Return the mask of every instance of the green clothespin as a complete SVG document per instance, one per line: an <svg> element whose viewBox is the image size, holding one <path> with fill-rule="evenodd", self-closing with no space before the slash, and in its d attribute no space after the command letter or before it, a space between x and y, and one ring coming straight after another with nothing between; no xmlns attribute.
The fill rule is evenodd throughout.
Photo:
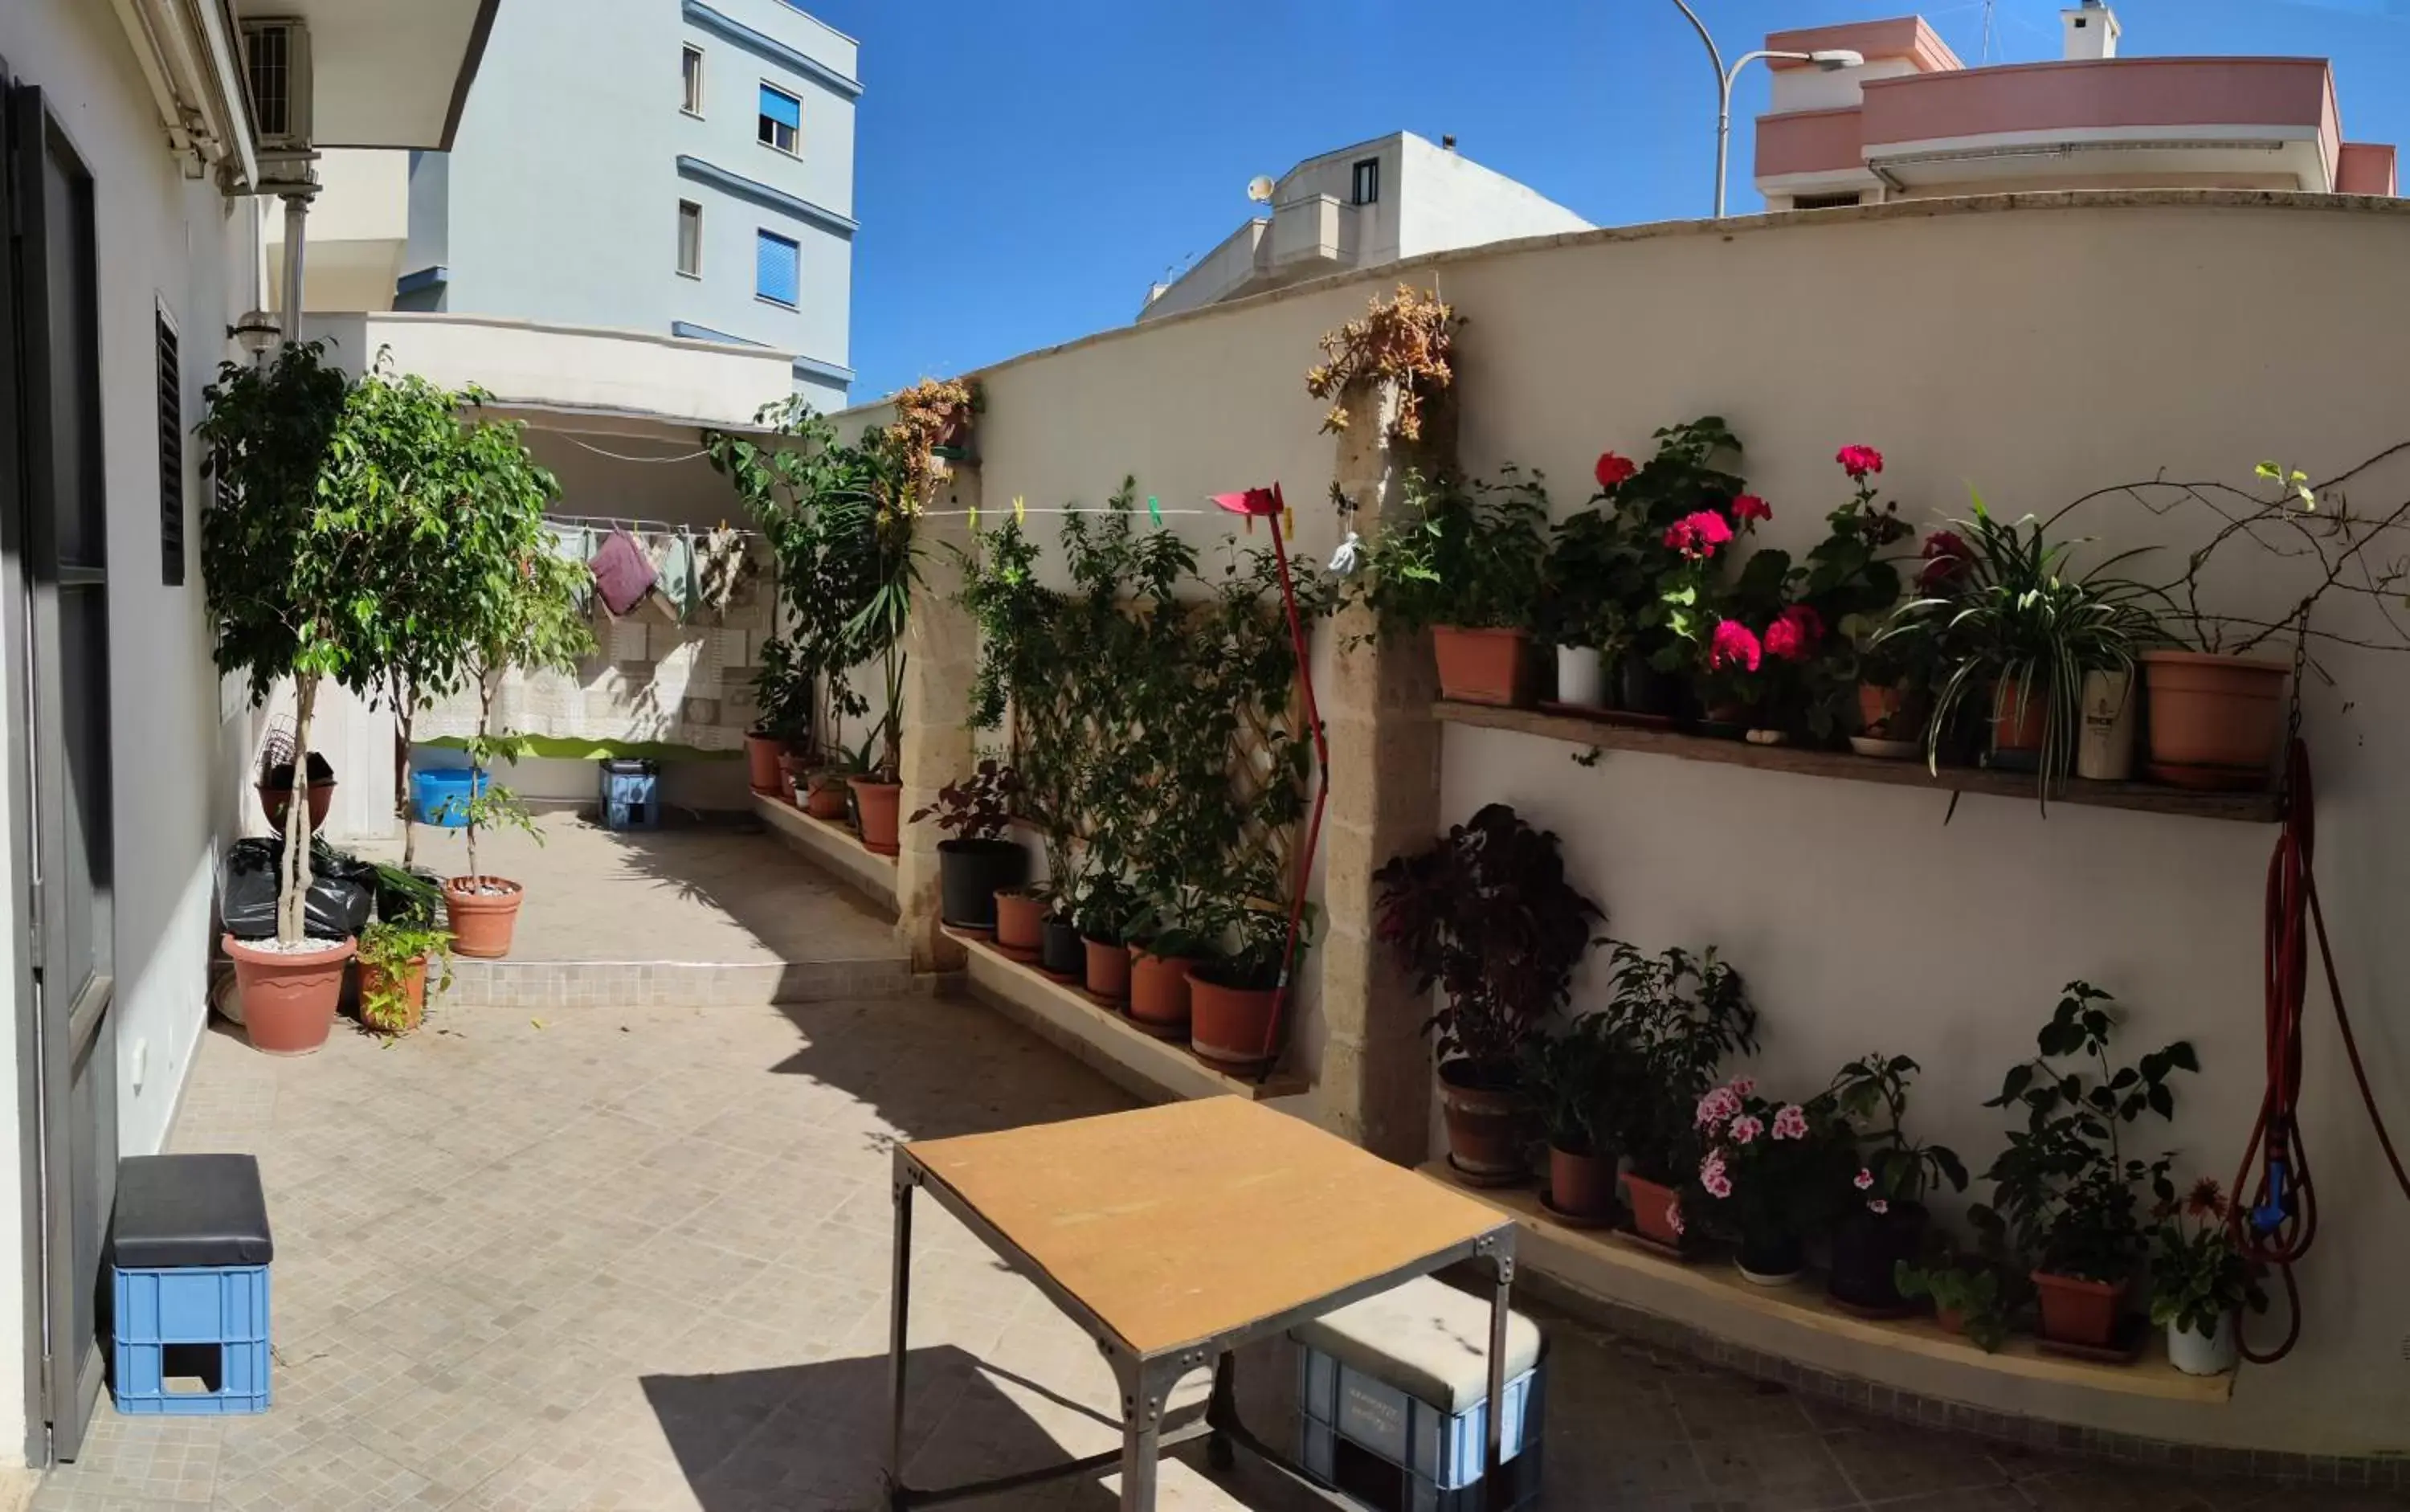
<svg viewBox="0 0 2410 1512"><path fill-rule="evenodd" d="M1161 528L1163 521L1157 496L1149 495L1147 501L1147 506L1151 519L1155 526Z"/></svg>

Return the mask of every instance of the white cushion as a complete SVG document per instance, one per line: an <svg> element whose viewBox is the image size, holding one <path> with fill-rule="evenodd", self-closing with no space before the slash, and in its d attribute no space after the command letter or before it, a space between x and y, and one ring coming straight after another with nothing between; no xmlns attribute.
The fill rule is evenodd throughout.
<svg viewBox="0 0 2410 1512"><path fill-rule="evenodd" d="M1491 1303L1430 1277L1421 1277L1293 1328L1290 1337L1454 1418L1486 1400ZM1509 1314L1503 1378L1509 1382L1535 1366L1541 1350L1541 1332L1535 1322L1518 1312Z"/></svg>

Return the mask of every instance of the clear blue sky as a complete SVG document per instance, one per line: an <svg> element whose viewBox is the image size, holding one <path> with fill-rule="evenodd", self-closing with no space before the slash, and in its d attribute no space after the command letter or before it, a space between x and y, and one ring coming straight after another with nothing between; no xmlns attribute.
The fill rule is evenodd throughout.
<svg viewBox="0 0 2410 1512"><path fill-rule="evenodd" d="M1205 7L1154 0L806 0L806 7L863 42L851 347L857 401L1131 320L1151 280L1216 244L1249 214L1243 184L1326 151L1400 129L1459 136L1461 152L1605 225L1708 213L1715 96L1706 55L1670 0L1220 0ZM2320 55L2333 58L2346 138L2410 143L2410 0L2118 0L2127 55L2209 53ZM1898 0L1692 0L1730 57L1758 45L1769 29L1904 14ZM1996 0L1992 60L2022 63L2058 56L2057 0ZM1749 122L1765 106L1765 73L1751 67L1735 101L1733 211L1752 211ZM1970 65L1983 54L1982 5L1938 0L1922 13Z"/></svg>

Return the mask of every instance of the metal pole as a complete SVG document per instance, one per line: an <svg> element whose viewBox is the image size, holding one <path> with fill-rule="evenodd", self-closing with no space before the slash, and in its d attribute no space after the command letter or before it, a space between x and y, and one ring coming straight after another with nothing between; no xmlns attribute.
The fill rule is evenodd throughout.
<svg viewBox="0 0 2410 1512"><path fill-rule="evenodd" d="M303 307L304 269L306 257L306 223L311 195L305 193L284 195L284 232L283 281L281 335L285 345L299 342Z"/></svg>
<svg viewBox="0 0 2410 1512"><path fill-rule="evenodd" d="M1686 0L1673 0L1675 4L1693 27L1709 55L1719 90L1719 113L1713 211L1715 218L1721 219L1725 213L1725 186L1729 127L1729 106L1732 81L1712 36Z"/></svg>
<svg viewBox="0 0 2410 1512"><path fill-rule="evenodd" d="M896 1157L893 1180L893 1223L892 1268L890 1351L890 1408L885 1461L885 1490L888 1507L900 1508L905 1505L904 1440L906 1412L910 1264L912 1179L907 1176L900 1151Z"/></svg>

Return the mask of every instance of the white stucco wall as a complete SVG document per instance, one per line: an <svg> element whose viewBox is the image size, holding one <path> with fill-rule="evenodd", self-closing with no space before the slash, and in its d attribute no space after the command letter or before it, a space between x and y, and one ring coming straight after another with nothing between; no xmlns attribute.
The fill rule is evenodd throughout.
<svg viewBox="0 0 2410 1512"><path fill-rule="evenodd" d="M1401 137L1400 187L1391 213L1396 216L1393 256L1407 257L1526 237L1586 230L1590 223L1521 182L1410 133Z"/></svg>

